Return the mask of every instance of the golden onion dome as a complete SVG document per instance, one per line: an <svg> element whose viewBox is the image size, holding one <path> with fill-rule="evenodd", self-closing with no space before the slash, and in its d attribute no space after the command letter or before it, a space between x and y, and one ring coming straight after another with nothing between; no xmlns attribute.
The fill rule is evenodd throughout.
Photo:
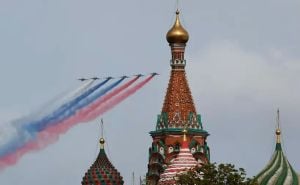
<svg viewBox="0 0 300 185"><path fill-rule="evenodd" d="M189 35L188 33L183 27L180 22L179 17L179 12L177 9L176 14L176 18L175 22L173 26L167 33L166 38L167 40L170 44L175 43L181 43L185 44L189 39Z"/></svg>

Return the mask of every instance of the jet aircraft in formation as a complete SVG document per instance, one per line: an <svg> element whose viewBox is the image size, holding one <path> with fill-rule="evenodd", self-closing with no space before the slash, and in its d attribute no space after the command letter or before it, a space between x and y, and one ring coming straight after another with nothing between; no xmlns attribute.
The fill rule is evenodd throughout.
<svg viewBox="0 0 300 185"><path fill-rule="evenodd" d="M154 72L149 74L153 75L152 76L160 75L158 73Z"/></svg>
<svg viewBox="0 0 300 185"><path fill-rule="evenodd" d="M101 79L97 77L93 77L93 78L90 79L96 80Z"/></svg>
<svg viewBox="0 0 300 185"><path fill-rule="evenodd" d="M89 79L84 78L80 78L76 80L82 81L85 81Z"/></svg>
<svg viewBox="0 0 300 185"><path fill-rule="evenodd" d="M133 75L139 77L145 76L142 74L135 74L137 75Z"/></svg>
<svg viewBox="0 0 300 185"><path fill-rule="evenodd" d="M119 77L121 78L130 78L128 76L124 75L124 76Z"/></svg>
<svg viewBox="0 0 300 185"><path fill-rule="evenodd" d="M112 76L101 78L94 76L96 77L88 78L82 78L76 79L80 81L85 81L90 79L92 80L107 79L105 80L115 79L115 77L110 77ZM132 75L134 76L141 77L146 75L140 74L135 74L137 75ZM153 75L151 76L159 75L158 73L154 72L149 74ZM120 77L117 78L129 78L129 76L124 75Z"/></svg>

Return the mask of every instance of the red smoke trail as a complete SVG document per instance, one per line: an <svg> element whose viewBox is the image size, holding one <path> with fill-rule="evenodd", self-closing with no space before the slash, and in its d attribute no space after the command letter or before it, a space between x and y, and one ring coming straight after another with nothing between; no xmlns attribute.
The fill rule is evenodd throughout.
<svg viewBox="0 0 300 185"><path fill-rule="evenodd" d="M122 94L116 98L115 97L116 101L108 101L112 98L134 83L139 77L134 78L125 84L104 96L95 102L91 105L81 110L73 116L68 119L61 122L54 126L51 126L39 133L35 140L28 143L14 153L0 159L0 171L9 166L16 164L19 159L28 152L42 149L58 140L60 135L64 133L69 130L72 126L81 122L86 122L91 120L104 113L115 106L140 89L151 80L154 76L150 76L133 87L129 89ZM105 111L99 108L104 102ZM98 116L94 110L100 110ZM85 118L88 116L88 119Z"/></svg>

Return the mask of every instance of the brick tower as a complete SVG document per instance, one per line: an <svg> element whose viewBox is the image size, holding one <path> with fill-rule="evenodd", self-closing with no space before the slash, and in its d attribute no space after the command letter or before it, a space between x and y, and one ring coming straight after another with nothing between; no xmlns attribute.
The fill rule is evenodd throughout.
<svg viewBox="0 0 300 185"><path fill-rule="evenodd" d="M209 148L206 142L207 135L209 135L207 131L203 130L203 127L200 114L197 114L186 76L185 65L186 67L186 61L184 56L186 43L188 42L189 36L188 32L181 25L179 17L179 12L177 9L176 14L176 19L174 25L167 33L166 37L171 49L171 61L170 59L171 72L168 86L161 114L158 116L155 130L150 132L153 139L152 145L149 149L149 156L147 178L147 185L157 185L161 175L167 168L177 157L183 147L183 130L187 130L185 143L188 145L188 149L199 165L209 162L210 154Z"/></svg>

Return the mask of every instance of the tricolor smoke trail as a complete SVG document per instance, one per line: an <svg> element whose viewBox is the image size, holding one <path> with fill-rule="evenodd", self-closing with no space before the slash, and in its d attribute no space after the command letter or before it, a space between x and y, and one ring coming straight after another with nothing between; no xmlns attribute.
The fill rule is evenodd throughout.
<svg viewBox="0 0 300 185"><path fill-rule="evenodd" d="M149 77L135 86L125 91L125 92L118 96L111 99L106 103L102 105L97 107L97 108L90 111L83 115L84 119L82 121L86 122L94 119L100 115L104 114L104 113L113 108L118 104L120 103L139 90L144 86L151 80L152 80L154 76L153 75Z"/></svg>
<svg viewBox="0 0 300 185"><path fill-rule="evenodd" d="M88 80L80 85L79 87L72 91L69 90L62 93L61 93L46 103L43 104L45 105L40 106L38 110L32 112L32 113L25 117L20 118L16 120L12 123L13 125L18 126L21 124L30 123L41 119L45 116L49 115L50 114L61 106L74 99L91 87L94 82L94 80Z"/></svg>
<svg viewBox="0 0 300 185"><path fill-rule="evenodd" d="M79 112L73 117L69 119L62 122L56 126L54 127L50 127L43 132L40 133L46 135L51 135L56 136L62 133L65 133L70 128L76 124L80 122L87 122L93 120L107 111L111 109L118 104L140 89L150 81L153 77L154 76L150 76L129 89L128 89L123 93L120 95L116 97L113 96L107 101L102 102L102 104L98 104L98 107L94 107L91 109L88 108L84 110Z"/></svg>
<svg viewBox="0 0 300 185"><path fill-rule="evenodd" d="M50 124L40 130L35 130L36 136L26 140L28 141L17 147L12 150L4 155L1 155L1 146L0 149L0 170L5 168L14 164L25 154L31 151L39 150L58 140L59 136L69 130L73 126L81 122L85 122L93 120L93 119L111 109L118 104L140 89L150 81L153 77L152 75L144 80L129 88L133 84L140 78L137 77L120 86L108 93L107 92L114 88L124 80L124 79L119 80L120 82L114 86L110 85L110 89L105 88L99 90L103 92L103 94L95 99L90 97L96 97L95 95L96 93L83 99L82 102L77 104L73 106L73 110L68 110L69 114L62 119L54 124ZM25 133L25 135L29 133Z"/></svg>
<svg viewBox="0 0 300 185"><path fill-rule="evenodd" d="M39 111L38 111L31 116L30 117L32 118L27 120L33 120L33 118L36 120L41 119L43 115L44 116L51 114L54 110L58 109L60 106L65 104L68 102L69 102L77 97L91 87L95 80L87 80L87 81L83 83L83 84L73 91L70 92L66 94L66 92L63 93L59 95L58 96L47 103L46 102L45 106L39 108ZM26 121L27 123L33 122L31 121ZM21 121L21 123L24 123L25 121ZM67 95L64 95L65 94Z"/></svg>
<svg viewBox="0 0 300 185"><path fill-rule="evenodd" d="M90 93L84 98L76 98L76 100L60 111L57 111L57 114L52 115L52 116L44 121L43 121L33 124L30 125L29 129L38 132L44 130L44 129L52 124L56 124L65 119L75 114L77 110L78 110L88 105L97 99L101 97L114 88L122 82L125 78L126 77L124 77L119 80L99 91L98 92L92 91L87 91Z"/></svg>
<svg viewBox="0 0 300 185"><path fill-rule="evenodd" d="M23 117L13 121L10 123L2 124L0 130L4 132L5 133L1 133L0 138L0 157L3 156L10 151L11 151L18 146L22 146L21 145L24 140L25 142L28 137L31 137L30 134L24 133L25 131L21 128L23 127L27 124L37 122L35 121L40 120L44 117L43 116L51 114L54 110L59 108L60 106L61 105L71 101L81 94L82 94L91 86L94 81L95 80L91 80L84 83L79 86L79 87L63 96L62 95L56 96L48 106L46 105L42 106L43 111L39 111L34 113L32 113L28 116Z"/></svg>
<svg viewBox="0 0 300 185"><path fill-rule="evenodd" d="M111 79L106 79L106 80L86 90L87 85L83 84L83 88L79 88L79 89L74 91L73 95L80 93L79 90L83 91L79 96L75 97L68 102L63 104L57 109L51 113L44 117L38 120L31 121L23 123L19 121L18 124L13 125L15 128L15 133L13 138L3 146L0 149L0 157L4 156L15 151L20 148L25 144L30 141L35 139L37 133L41 130L49 125L62 120L63 118L69 116L64 114L69 112L66 112L73 107L100 88L107 83ZM112 86L108 86L112 88L119 84L121 79L116 82ZM106 91L102 93L106 93L109 89L105 88ZM97 97L92 96L95 98Z"/></svg>
<svg viewBox="0 0 300 185"><path fill-rule="evenodd" d="M113 97L117 95L127 88L135 82L141 77L138 76L133 79L129 81L123 85L117 88L111 92L104 96L99 99L93 103L89 106L85 108L86 109L78 113L78 115L83 114L87 114L95 109Z"/></svg>
<svg viewBox="0 0 300 185"><path fill-rule="evenodd" d="M86 98L93 93L98 89L107 83L110 79L106 79L106 80L89 89L85 92L79 96L69 102L65 103L52 113L42 119L32 123L27 123L25 128L22 128L31 131L39 131L46 127L47 125L51 123L61 121L59 120L63 119L63 115L72 108L78 104L78 103Z"/></svg>

